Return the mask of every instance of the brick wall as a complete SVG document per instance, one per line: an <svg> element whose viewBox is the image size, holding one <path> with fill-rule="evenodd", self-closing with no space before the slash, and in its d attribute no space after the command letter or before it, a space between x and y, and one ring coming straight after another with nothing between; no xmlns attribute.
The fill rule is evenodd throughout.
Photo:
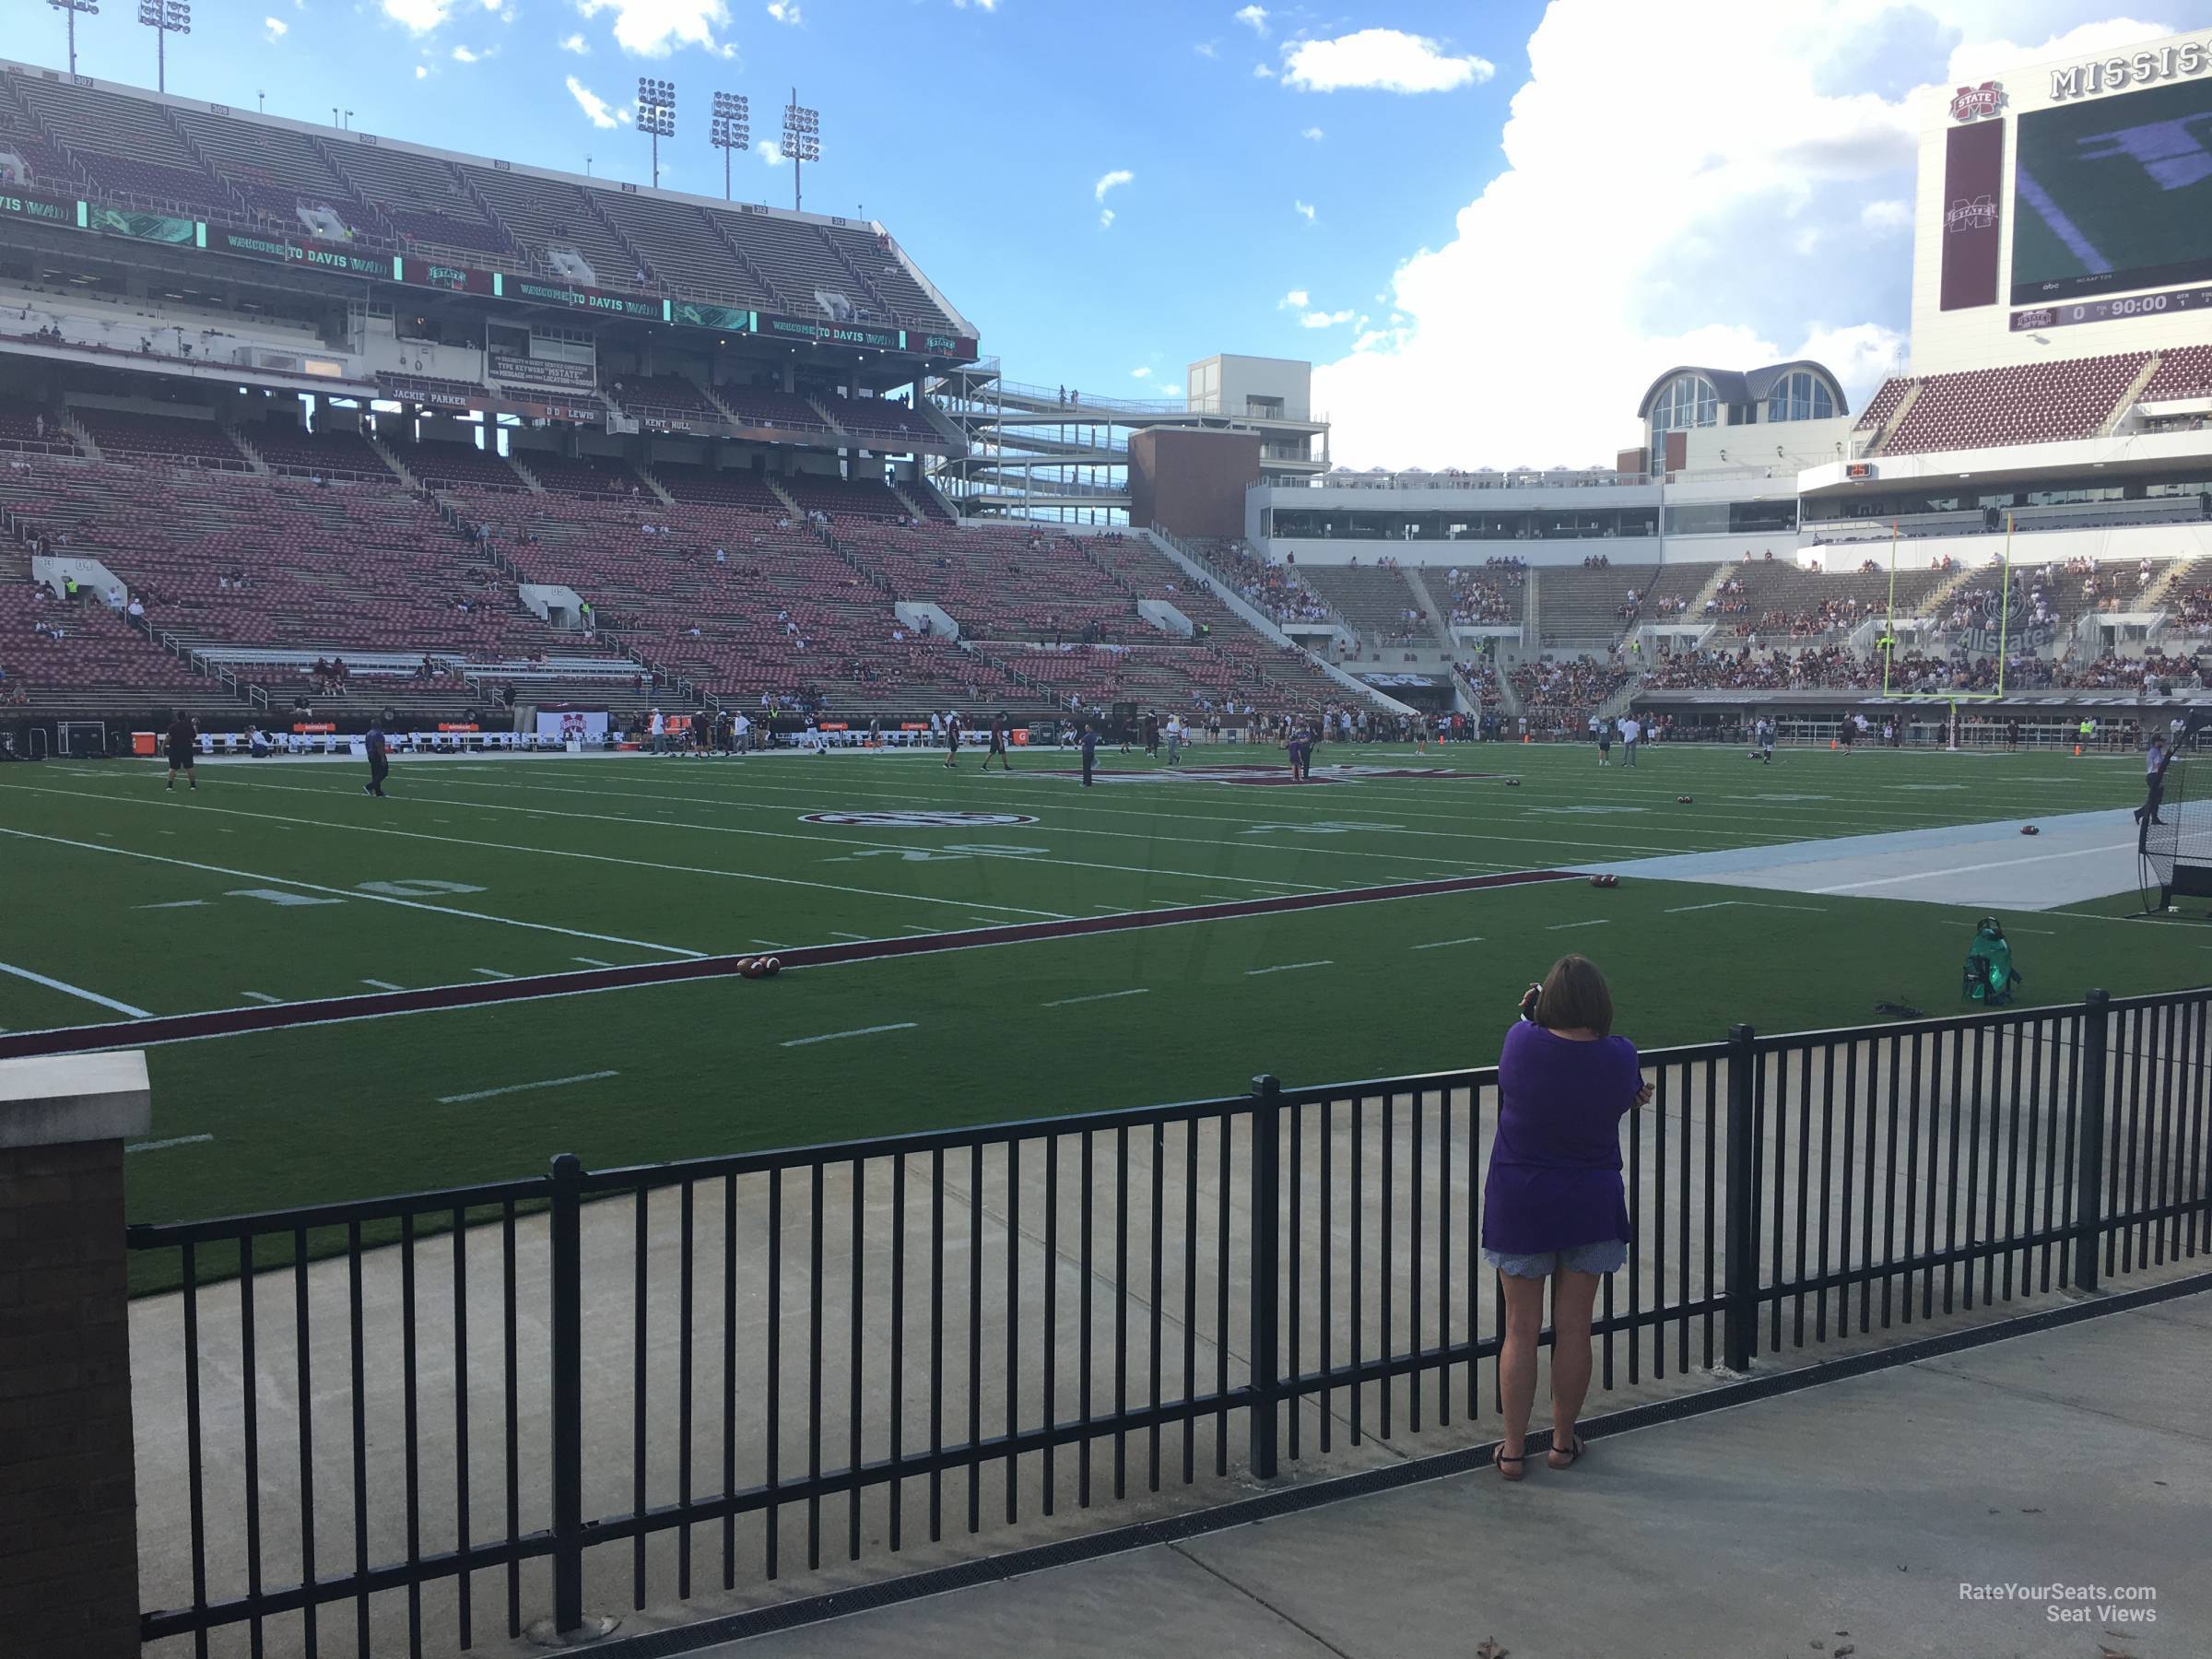
<svg viewBox="0 0 2212 1659"><path fill-rule="evenodd" d="M112 1659L138 1653L137 1559L124 1232L123 1147L119 1140L0 1148L0 1652Z"/></svg>

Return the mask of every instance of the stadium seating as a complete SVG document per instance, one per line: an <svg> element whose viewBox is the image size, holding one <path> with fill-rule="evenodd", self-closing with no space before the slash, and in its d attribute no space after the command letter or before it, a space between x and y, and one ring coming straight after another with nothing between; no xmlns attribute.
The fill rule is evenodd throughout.
<svg viewBox="0 0 2212 1659"><path fill-rule="evenodd" d="M1538 585L1538 614L1543 643L1615 641L1623 636L1631 621L1624 612L1631 591L1641 600L1665 567L1643 565L1587 565L1576 567L1546 566L1535 575ZM1702 567L1708 576L1712 567Z"/></svg>
<svg viewBox="0 0 2212 1659"><path fill-rule="evenodd" d="M2122 395L2149 361L2148 354L2138 352L1931 376L1917 380L1919 396L1879 448L1879 453L1900 454L2086 439L2100 431L2115 414Z"/></svg>
<svg viewBox="0 0 2212 1659"><path fill-rule="evenodd" d="M740 426L765 426L794 430L829 433L830 429L823 415L803 395L726 382L715 388L715 395Z"/></svg>
<svg viewBox="0 0 2212 1659"><path fill-rule="evenodd" d="M272 420L241 431L241 435L274 474L334 478L363 478L390 482L394 477L388 465L359 431L342 429L320 429L312 433Z"/></svg>
<svg viewBox="0 0 2212 1659"><path fill-rule="evenodd" d="M1854 432L1877 432L1896 410L1912 382L1904 379L1891 379L1885 382L1866 406L1854 428Z"/></svg>
<svg viewBox="0 0 2212 1659"><path fill-rule="evenodd" d="M552 453L516 448L510 451L511 458L532 475L547 491L562 494L619 498L637 496L641 490L641 479L620 458L590 456L564 457Z"/></svg>
<svg viewBox="0 0 2212 1659"><path fill-rule="evenodd" d="M72 606L42 588L32 591L29 557L13 547L0 547L0 722L19 707L34 705L44 712L143 706L155 701L220 705L233 700L218 684L191 671L183 660L156 644L99 600L88 596Z"/></svg>
<svg viewBox="0 0 2212 1659"><path fill-rule="evenodd" d="M0 398L0 451L14 450L68 454L76 452L76 441L61 425L56 410L26 399Z"/></svg>
<svg viewBox="0 0 2212 1659"><path fill-rule="evenodd" d="M2197 346L2163 353L2159 366L2138 397L2138 403L2212 395L2212 346Z"/></svg>
<svg viewBox="0 0 2212 1659"><path fill-rule="evenodd" d="M1573 738L1585 732L1590 715L1629 682L1626 671L1583 657L1564 659L1548 656L1515 666L1509 674L1532 731Z"/></svg>
<svg viewBox="0 0 2212 1659"><path fill-rule="evenodd" d="M1435 644L1432 632L1403 572L1394 567L1371 565L1312 565L1301 567L1299 573L1307 585L1357 633L1363 647L1371 652L1384 645L1412 643Z"/></svg>
<svg viewBox="0 0 2212 1659"><path fill-rule="evenodd" d="M465 164L456 169L465 188L488 206L522 250L549 271L558 270L550 255L555 249L572 253L588 263L597 286L613 288L645 285L641 260L600 217L594 206L594 196L580 187L561 181Z"/></svg>
<svg viewBox="0 0 2212 1659"><path fill-rule="evenodd" d="M724 413L696 383L680 374L664 373L651 376L628 375L608 382L608 389L626 412L648 423L661 421L696 427L721 428L729 424Z"/></svg>
<svg viewBox="0 0 2212 1659"><path fill-rule="evenodd" d="M306 135L273 125L256 126L251 153L228 154L231 135L239 124L191 109L174 108L169 112L189 140L251 213L261 215L297 236L304 229L297 210L302 206L330 208L358 232L372 229L375 221L348 184L339 178L318 141Z"/></svg>
<svg viewBox="0 0 2212 1659"><path fill-rule="evenodd" d="M726 218L700 206L641 193L594 193L594 198L606 218L665 285L686 296L747 309L776 309L779 303L773 293L749 272L717 227Z"/></svg>
<svg viewBox="0 0 2212 1659"><path fill-rule="evenodd" d="M679 501L705 505L725 505L773 515L788 515L790 509L767 481L765 475L740 468L712 469L702 466L659 463L652 468L653 477L668 494Z"/></svg>
<svg viewBox="0 0 2212 1659"><path fill-rule="evenodd" d="M818 473L796 473L779 480L803 512L826 513L834 519L901 519L911 516L910 511L888 486L872 479L843 479Z"/></svg>
<svg viewBox="0 0 2212 1659"><path fill-rule="evenodd" d="M856 437L889 440L893 441L870 445L878 449L896 449L900 441L915 441L942 445L944 435L924 417L901 402L886 398L849 398L834 393L818 393L814 399L837 425Z"/></svg>
<svg viewBox="0 0 2212 1659"><path fill-rule="evenodd" d="M433 490L462 487L491 490L527 490L529 483L506 459L465 442L436 441L411 442L385 437L386 445L421 486Z"/></svg>
<svg viewBox="0 0 2212 1659"><path fill-rule="evenodd" d="M79 406L71 409L103 456L110 460L133 459L241 471L249 470L251 465L218 422L206 418L156 416Z"/></svg>

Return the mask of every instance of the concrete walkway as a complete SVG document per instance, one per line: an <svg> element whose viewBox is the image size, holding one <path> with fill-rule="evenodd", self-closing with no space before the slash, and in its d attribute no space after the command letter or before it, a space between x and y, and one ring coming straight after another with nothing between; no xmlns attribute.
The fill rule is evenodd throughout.
<svg viewBox="0 0 2212 1659"><path fill-rule="evenodd" d="M793 1659L818 1655L1272 1655L1382 1659L1603 1656L1734 1659L1740 1655L2008 1655L2021 1659L2181 1658L2212 1652L2212 1579L2204 1571L2212 1492L2212 1415L2204 1394L2204 1360L2212 1345L2212 1294L2198 1294L1594 1442L1587 1463L1563 1475L1533 1463L1522 1486L1474 1474L708 1650L713 1659ZM1973 1599L1964 1587L2054 1585L2155 1596L2093 1606L2037 1591L2014 1600Z"/></svg>

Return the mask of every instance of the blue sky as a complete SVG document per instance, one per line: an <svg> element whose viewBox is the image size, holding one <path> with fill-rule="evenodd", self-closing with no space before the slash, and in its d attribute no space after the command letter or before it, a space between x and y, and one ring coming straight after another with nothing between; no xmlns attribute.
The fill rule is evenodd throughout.
<svg viewBox="0 0 2212 1659"><path fill-rule="evenodd" d="M806 172L808 208L881 218L972 323L1011 377L1129 396L1180 390L1185 362L1218 350L1312 358L1342 460L1394 465L1590 464L1632 440L1635 394L1680 357L1738 367L1810 347L1863 395L1902 352L1909 288L1912 90L1970 70L2171 29L2071 0L1938 0L1885 6L1839 0L1702 0L1688 9L1626 0L1359 0L1347 10L1193 0L207 0L171 55L171 91L315 121L350 108L355 127L546 166L643 182L649 146L625 121L641 73L677 82L678 135L661 147L664 185L720 195L724 159L706 143L712 93L747 93L757 142L773 138L790 88L820 111L825 160ZM151 84L152 39L117 5L79 26L79 69L103 78ZM792 171L759 149L736 159L736 196L789 205ZM10 53L61 62L62 18L50 13L11 38Z"/></svg>

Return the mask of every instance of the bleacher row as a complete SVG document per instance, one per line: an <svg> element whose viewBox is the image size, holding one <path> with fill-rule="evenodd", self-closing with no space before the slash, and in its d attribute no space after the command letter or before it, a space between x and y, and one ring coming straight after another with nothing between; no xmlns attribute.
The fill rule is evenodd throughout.
<svg viewBox="0 0 2212 1659"><path fill-rule="evenodd" d="M15 154L33 179L131 206L164 208L308 239L319 233L301 210L334 217L347 244L450 252L541 274L569 276L580 258L599 287L641 288L811 317L821 313L818 292L843 294L857 314L947 331L956 325L896 254L865 224L830 224L613 190L407 149L354 135L328 137L285 124L175 107L152 99L11 70L0 76L0 152Z"/></svg>
<svg viewBox="0 0 2212 1659"><path fill-rule="evenodd" d="M1892 378L1870 400L1854 429L1877 437L1865 453L1893 455L2078 440L2099 435L2124 412L2124 397L2149 370L2133 403L2150 403L2212 394L2212 347L2193 347L2158 353L2134 352L1935 375Z"/></svg>

